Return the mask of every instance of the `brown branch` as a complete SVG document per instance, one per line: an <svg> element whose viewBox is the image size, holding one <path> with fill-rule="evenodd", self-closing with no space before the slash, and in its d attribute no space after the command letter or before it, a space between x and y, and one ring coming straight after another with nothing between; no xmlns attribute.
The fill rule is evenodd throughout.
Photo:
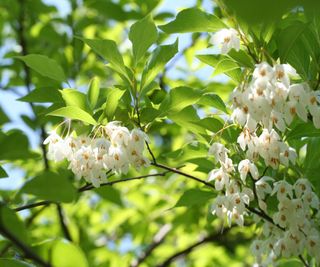
<svg viewBox="0 0 320 267"><path fill-rule="evenodd" d="M129 181L138 180L150 177L164 176L171 171L165 171L161 173L158 173L143 175L135 177L122 179L104 183L103 183L99 186L111 186L115 184L121 183ZM17 212L27 209L29 209L41 206L46 206L56 202L45 200L47 201L41 201L34 203L29 204L15 208L14 210ZM79 188L78 191L79 193L90 190L95 189L95 187L91 184L89 184Z"/></svg>
<svg viewBox="0 0 320 267"><path fill-rule="evenodd" d="M18 207L13 210L17 212L19 211L26 210L24 209L29 209L40 206L45 206L49 205L53 203L52 201L40 201L38 202L29 204L19 207Z"/></svg>
<svg viewBox="0 0 320 267"><path fill-rule="evenodd" d="M196 242L192 244L186 248L175 253L170 256L164 261L158 265L156 266L159 267L166 267L168 266L174 261L181 257L183 257L189 254L195 249L200 246L210 242L221 242L224 240L225 236L230 230L232 228L228 228L223 230L219 230L218 232L212 233Z"/></svg>
<svg viewBox="0 0 320 267"><path fill-rule="evenodd" d="M0 224L0 232L3 236L9 240L24 253L25 258L32 260L41 266L46 267L51 267L51 264L45 261L39 256L35 253L34 253L32 249L20 240L8 230L5 227L1 222Z"/></svg>
<svg viewBox="0 0 320 267"><path fill-rule="evenodd" d="M138 258L133 260L130 266L131 267L137 267L145 261L157 247L163 243L167 235L170 231L172 227L171 226L170 224L166 224L162 226L155 236L154 235L153 241L147 248Z"/></svg>
<svg viewBox="0 0 320 267"><path fill-rule="evenodd" d="M215 186L212 184L194 176L184 172L180 171L179 169L170 167L162 164L156 163L151 163L151 165L167 170L174 173L179 174L192 180L196 181L205 185L206 186L210 187L210 188L215 190Z"/></svg>
<svg viewBox="0 0 320 267"><path fill-rule="evenodd" d="M69 230L66 223L64 213L61 204L57 204L56 207L57 207L57 211L60 224L62 230L65 238L71 242L72 242L72 238Z"/></svg>

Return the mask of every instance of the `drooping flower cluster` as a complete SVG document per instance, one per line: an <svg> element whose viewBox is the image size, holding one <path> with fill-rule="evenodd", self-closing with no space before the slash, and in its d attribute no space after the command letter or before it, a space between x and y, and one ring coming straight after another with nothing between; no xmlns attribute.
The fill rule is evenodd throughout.
<svg viewBox="0 0 320 267"><path fill-rule="evenodd" d="M320 210L319 199L313 191L310 184L307 179L298 179L293 186L284 180L282 180L270 185L269 182L274 182L274 179L270 177L262 177L256 185L256 189L260 200L263 201L268 197L275 195L278 202L277 208L272 217L274 224L264 221L263 225L261 238L253 242L251 249L256 258L257 263L261 266L266 266L273 265L277 258L282 257L289 258L287 257L302 255L305 251L311 256L315 258L318 264L320 263L320 233L317 227L317 222L320 218L319 208Z"/></svg>
<svg viewBox="0 0 320 267"><path fill-rule="evenodd" d="M276 170L280 164L288 167L289 163L294 164L297 157L297 152L280 137L296 117L305 122L312 120L315 127L320 129L320 91L312 91L306 83L293 83L291 78L299 78L296 72L290 65L282 64L271 66L265 62L256 65L252 75L246 77L245 81L235 89L231 95L232 105L232 111L231 119L242 126L242 131L236 140L240 147L246 153L245 158L235 165L229 155L230 151L223 145L215 142L209 149L209 153L213 154L220 167L211 171L208 180L213 181L215 187L220 193L213 203L213 213L223 219L227 218L228 225L233 221L239 225L244 225L244 215L257 214L257 222L262 222L262 235L252 244L251 249L257 260L257 266L275 266L278 257L299 257L303 262L306 253L316 260L316 264L320 264L320 234L319 230L320 216L319 199L312 189L310 182L303 178L297 180L293 185L284 180L277 180L264 174L260 176L257 166L264 165L259 162L262 158L267 168L269 166ZM240 39L238 33L233 29L223 29L213 35L211 42L221 48L221 54L227 54L231 49L240 50ZM246 182L248 175L251 179L251 189L246 186ZM253 207L253 198L258 205ZM273 207L276 201L278 207ZM233 167L237 166L238 173Z"/></svg>
<svg viewBox="0 0 320 267"><path fill-rule="evenodd" d="M244 85L243 88L236 88L232 94L233 108L232 118L241 125L247 127L252 133L256 128L258 123L270 131L274 126L283 133L286 129L286 125L290 124L296 115L302 120L307 122L308 118L308 111L312 115L313 121L316 128L320 128L320 106L318 105L320 101L320 91L311 91L305 83L290 84L290 76L297 76L296 72L290 65L284 64L275 65L273 68L268 63L264 62L257 64L252 76L252 80L248 85Z"/></svg>
<svg viewBox="0 0 320 267"><path fill-rule="evenodd" d="M259 137L256 132L252 132L247 128L245 127L239 136L237 141L243 151L246 151L246 157L253 161L257 161L261 155L264 160L265 164L275 169L281 164L288 166L289 162L294 163L296 159L297 155L294 149L290 147L283 141L281 139L277 132L273 129L271 130L263 129Z"/></svg>
<svg viewBox="0 0 320 267"><path fill-rule="evenodd" d="M231 28L232 29L222 29L214 34L211 38L210 42L214 45L218 46L221 50L221 54L227 54L231 49L235 49L237 52L240 48L240 39L238 34L236 30Z"/></svg>
<svg viewBox="0 0 320 267"><path fill-rule="evenodd" d="M120 173L127 173L131 164L136 168L149 165L150 161L143 155L145 143L149 141L147 135L139 129L134 129L130 131L125 127L121 126L119 122L110 122L105 126L100 128L102 136L97 138L91 138L87 136L74 137L70 136L63 138L54 131L52 131L43 144L48 144L48 158L58 162L66 159L70 162L69 167L78 178L82 177L88 182L92 183L95 187L99 187L101 183L106 182L107 176L107 172L111 170Z"/></svg>
<svg viewBox="0 0 320 267"><path fill-rule="evenodd" d="M235 171L232 160L228 156L229 151L222 143L213 143L209 150L209 154L212 154L221 167L218 169L213 169L209 174L208 181L214 181L216 190L223 192L224 194L217 197L213 204L213 214L216 214L219 218L224 219L226 218L230 226L232 221L242 226L244 222L244 215L246 215L246 205L248 205L253 198L253 193L251 189L245 186L241 187L240 183L236 180L231 178ZM239 164L239 171L244 182L249 172L254 177L258 178L259 175L256 167L251 161L244 161Z"/></svg>

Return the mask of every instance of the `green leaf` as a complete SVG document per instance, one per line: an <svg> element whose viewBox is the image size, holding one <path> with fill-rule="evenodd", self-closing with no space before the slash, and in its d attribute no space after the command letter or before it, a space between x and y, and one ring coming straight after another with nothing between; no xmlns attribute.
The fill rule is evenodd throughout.
<svg viewBox="0 0 320 267"><path fill-rule="evenodd" d="M320 156L320 152L319 148L320 144L320 138L314 137L315 138L310 138L310 139L307 144L306 156L304 162L303 166L304 168L304 173L305 177L309 179L311 183L315 186L315 192L318 192L320 189L319 173L320 171L320 162L319 160Z"/></svg>
<svg viewBox="0 0 320 267"><path fill-rule="evenodd" d="M286 62L290 53L292 49L292 48L299 39L302 34L303 34L307 27L307 24L306 24L299 22L295 22L295 23L291 25L284 29L279 33L277 42L279 51L280 57L283 62Z"/></svg>
<svg viewBox="0 0 320 267"><path fill-rule="evenodd" d="M177 202L175 206L176 207L190 207L196 205L203 205L208 204L208 203L210 199L215 197L215 194L213 193L214 192L197 189L193 188L195 189L190 189L184 192L183 194Z"/></svg>
<svg viewBox="0 0 320 267"><path fill-rule="evenodd" d="M0 105L0 126L4 124L9 122L10 120L8 116L6 114L1 107Z"/></svg>
<svg viewBox="0 0 320 267"><path fill-rule="evenodd" d="M59 91L60 90L55 89L55 88L46 87L44 88L37 88L33 90L28 94L23 97L18 99L20 101L26 102L45 103L58 103L63 102L63 100Z"/></svg>
<svg viewBox="0 0 320 267"><path fill-rule="evenodd" d="M8 175L6 171L4 170L2 166L0 166L0 178L4 178L8 177Z"/></svg>
<svg viewBox="0 0 320 267"><path fill-rule="evenodd" d="M63 240L59 241L56 241L53 246L51 250L51 255L52 263L53 267L74 267L72 266L81 267L89 267L88 262L82 250L77 246L76 245Z"/></svg>
<svg viewBox="0 0 320 267"><path fill-rule="evenodd" d="M34 156L29 150L29 145L28 138L21 132L17 130L13 130L9 132L0 136L0 160L11 160L26 159L30 158Z"/></svg>
<svg viewBox="0 0 320 267"><path fill-rule="evenodd" d="M178 40L176 40L176 42L170 45L166 45L160 46L152 53L152 56L149 62L145 68L142 75L141 86L141 90L143 90L143 88L148 86L164 68L164 67L169 60L178 52Z"/></svg>
<svg viewBox="0 0 320 267"><path fill-rule="evenodd" d="M1 204L0 207L0 223L2 226L4 228L11 234L23 242L28 244L29 240L28 232L27 231L25 226L22 221L18 218L17 213Z"/></svg>
<svg viewBox="0 0 320 267"><path fill-rule="evenodd" d="M198 104L203 105L208 107L212 107L224 112L228 114L228 111L224 102L217 94L211 93L206 93L205 95L204 93L198 102Z"/></svg>
<svg viewBox="0 0 320 267"><path fill-rule="evenodd" d="M125 92L125 90L122 90L118 88L113 88L108 91L106 104L105 108L105 112L108 118L111 119L113 118L115 111L118 105L121 98Z"/></svg>
<svg viewBox="0 0 320 267"><path fill-rule="evenodd" d="M0 266L9 267L34 267L36 266L29 263L18 260L12 259L2 259L4 258L0 259Z"/></svg>
<svg viewBox="0 0 320 267"><path fill-rule="evenodd" d="M228 76L232 79L236 81L236 82L240 82L241 80L241 70L238 64L234 61L230 59L225 58L218 62L218 63L215 67L215 69L213 75L215 76L219 74L224 74Z"/></svg>
<svg viewBox="0 0 320 267"><path fill-rule="evenodd" d="M76 195L76 190L69 179L66 176L49 171L47 171L35 177L29 181L22 187L21 192L34 195L42 199L51 201L64 202L71 202L75 199Z"/></svg>
<svg viewBox="0 0 320 267"><path fill-rule="evenodd" d="M231 58L239 64L244 67L250 68L254 68L254 62L253 62L251 57L245 52L242 50L236 51L235 49L231 49L228 53L228 55L227 56Z"/></svg>
<svg viewBox="0 0 320 267"><path fill-rule="evenodd" d="M60 82L66 81L66 78L63 70L61 66L54 60L42 55L36 54L28 54L30 55L22 56L15 57L21 60L29 67L40 74L41 75Z"/></svg>
<svg viewBox="0 0 320 267"><path fill-rule="evenodd" d="M79 120L89 124L96 125L96 121L95 120L90 114L83 110L75 106L66 106L68 107L63 107L49 113L46 115L53 116L63 117L75 120Z"/></svg>
<svg viewBox="0 0 320 267"><path fill-rule="evenodd" d="M128 76L124 62L122 56L119 51L117 45L114 41L105 39L104 40L98 39L89 39L79 38L82 40L89 46L93 49L93 51L109 62L114 69L121 74L127 78L128 78Z"/></svg>
<svg viewBox="0 0 320 267"><path fill-rule="evenodd" d="M197 122L196 123L201 126L207 130L212 132L215 133L222 129L224 124L223 123L222 121L216 118L210 117L206 117L208 118L204 118Z"/></svg>
<svg viewBox="0 0 320 267"><path fill-rule="evenodd" d="M144 18L133 24L130 29L129 36L130 41L132 42L133 48L134 64L136 65L139 61L144 55L149 47L155 42L157 41L158 36L157 29L150 15L149 15Z"/></svg>
<svg viewBox="0 0 320 267"><path fill-rule="evenodd" d="M203 126L196 124L198 123L200 119L198 115L197 116L197 111L191 106L189 106L178 112L170 113L167 117L183 128L193 133L206 135L206 131Z"/></svg>
<svg viewBox="0 0 320 267"><path fill-rule="evenodd" d="M299 124L290 131L289 132L286 137L287 140L295 139L299 139L303 137L320 137L320 129L316 129L313 124L314 123L308 122L310 123L303 123Z"/></svg>
<svg viewBox="0 0 320 267"><path fill-rule="evenodd" d="M158 27L163 31L167 33L174 33L197 32L214 32L220 29L228 27L218 18L214 15L206 13L196 8L188 8L190 9L185 9L180 12L174 20L165 25Z"/></svg>
<svg viewBox="0 0 320 267"><path fill-rule="evenodd" d="M116 189L111 186L103 186L105 187L96 188L94 191L99 194L102 198L120 206L123 206L123 202L119 190Z"/></svg>
<svg viewBox="0 0 320 267"><path fill-rule="evenodd" d="M87 98L87 97L84 93L77 91L79 90L71 89L62 89L64 90L60 90L61 95L67 107L68 106L73 106L85 111L89 113L91 113L91 112Z"/></svg>
<svg viewBox="0 0 320 267"><path fill-rule="evenodd" d="M213 67L215 67L221 59L221 55L197 55L196 58L197 58L202 62Z"/></svg>
<svg viewBox="0 0 320 267"><path fill-rule="evenodd" d="M200 98L202 94L201 91L188 87L186 87L180 86L182 87L177 87L170 90L169 93L166 98L162 103L159 109L167 114L175 113L180 111L186 107L195 104Z"/></svg>
<svg viewBox="0 0 320 267"><path fill-rule="evenodd" d="M94 109L95 108L98 101L99 96L100 92L100 79L98 77L94 77L90 82L89 86L88 93L87 92L89 102L92 109Z"/></svg>

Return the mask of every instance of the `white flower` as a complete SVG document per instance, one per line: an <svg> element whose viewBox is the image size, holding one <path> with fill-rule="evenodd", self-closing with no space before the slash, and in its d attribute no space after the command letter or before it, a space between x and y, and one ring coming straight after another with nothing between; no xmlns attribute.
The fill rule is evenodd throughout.
<svg viewBox="0 0 320 267"><path fill-rule="evenodd" d="M221 168L219 169L215 169L210 172L209 175L208 181L215 181L215 189L219 191L223 189L225 185L227 185L229 182L229 178L228 174L226 174Z"/></svg>
<svg viewBox="0 0 320 267"><path fill-rule="evenodd" d="M227 213L227 208L225 207L229 205L227 197L221 195L216 197L212 207L212 214L216 214L219 218L224 218Z"/></svg>
<svg viewBox="0 0 320 267"><path fill-rule="evenodd" d="M255 180L259 178L259 173L257 168L256 165L249 160L247 159L240 161L240 162L238 166L238 172L239 170L241 180L245 183L246 178L249 171L253 179L255 179Z"/></svg>
<svg viewBox="0 0 320 267"><path fill-rule="evenodd" d="M283 165L288 166L290 161L293 165L295 162L297 157L297 153L296 152L293 148L287 146L285 143L281 143L280 145L281 149L280 156L280 161Z"/></svg>
<svg viewBox="0 0 320 267"><path fill-rule="evenodd" d="M259 259L262 255L263 254L265 249L264 250L264 245L262 240L254 240L250 247L250 249L252 253L255 257Z"/></svg>
<svg viewBox="0 0 320 267"><path fill-rule="evenodd" d="M312 190L311 187L310 181L304 178L301 178L297 180L294 185L294 189L296 196L300 198L303 194L307 193L307 194L311 193Z"/></svg>
<svg viewBox="0 0 320 267"><path fill-rule="evenodd" d="M221 49L221 53L223 54L227 54L231 49L235 49L237 52L240 48L240 39L238 34L236 30L231 28L232 29L223 29L215 33L212 37L210 41L213 45L219 46Z"/></svg>
<svg viewBox="0 0 320 267"><path fill-rule="evenodd" d="M284 200L288 195L291 199L293 195L292 189L292 185L291 185L287 182L283 180L281 181L279 181L274 184L274 188L272 194L272 195L276 193L277 195L277 199L280 201Z"/></svg>
<svg viewBox="0 0 320 267"><path fill-rule="evenodd" d="M61 161L66 158L66 157L69 153L69 146L66 146L64 140L55 132L57 131L51 131L48 137L44 140L43 144L48 144L48 158L57 162L60 161Z"/></svg>
<svg viewBox="0 0 320 267"><path fill-rule="evenodd" d="M265 196L272 193L272 188L268 182L272 182L275 180L271 177L268 176L264 176L255 183L257 195L258 195L259 199L265 199Z"/></svg>
<svg viewBox="0 0 320 267"><path fill-rule="evenodd" d="M253 77L254 79L263 78L270 80L272 79L274 75L274 71L272 67L267 63L265 62L263 62L259 64L256 64L256 67L253 73Z"/></svg>
<svg viewBox="0 0 320 267"><path fill-rule="evenodd" d="M229 150L225 148L225 146L223 144L219 143L213 143L209 149L209 155L213 155L216 160L220 162L225 162L228 157Z"/></svg>
<svg viewBox="0 0 320 267"><path fill-rule="evenodd" d="M129 145L131 147L133 147L140 151L143 151L145 143L146 142L150 142L149 138L148 137L144 132L139 129L133 129L130 134Z"/></svg>

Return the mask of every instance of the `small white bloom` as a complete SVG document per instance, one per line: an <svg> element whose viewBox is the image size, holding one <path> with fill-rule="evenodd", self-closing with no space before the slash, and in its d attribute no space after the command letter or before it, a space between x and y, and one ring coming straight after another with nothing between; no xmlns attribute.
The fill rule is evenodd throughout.
<svg viewBox="0 0 320 267"><path fill-rule="evenodd" d="M210 41L213 45L219 46L221 49L221 53L223 54L227 54L231 49L235 49L237 52L240 48L240 39L238 34L236 30L231 28L232 29L223 29L215 33L212 37Z"/></svg>
<svg viewBox="0 0 320 267"><path fill-rule="evenodd" d="M225 162L228 157L229 150L225 148L225 146L223 144L219 143L213 143L209 149L209 155L213 155L216 160L220 162Z"/></svg>
<svg viewBox="0 0 320 267"><path fill-rule="evenodd" d="M259 178L259 173L257 168L256 165L249 160L247 159L240 161L240 162L238 166L238 172L239 170L241 180L245 183L246 178L249 171L253 179L255 179L255 180Z"/></svg>
<svg viewBox="0 0 320 267"><path fill-rule="evenodd" d="M219 191L223 189L225 185L227 185L229 182L229 178L228 174L226 174L221 168L219 169L215 169L210 172L209 175L208 181L214 181L215 183L215 189Z"/></svg>

